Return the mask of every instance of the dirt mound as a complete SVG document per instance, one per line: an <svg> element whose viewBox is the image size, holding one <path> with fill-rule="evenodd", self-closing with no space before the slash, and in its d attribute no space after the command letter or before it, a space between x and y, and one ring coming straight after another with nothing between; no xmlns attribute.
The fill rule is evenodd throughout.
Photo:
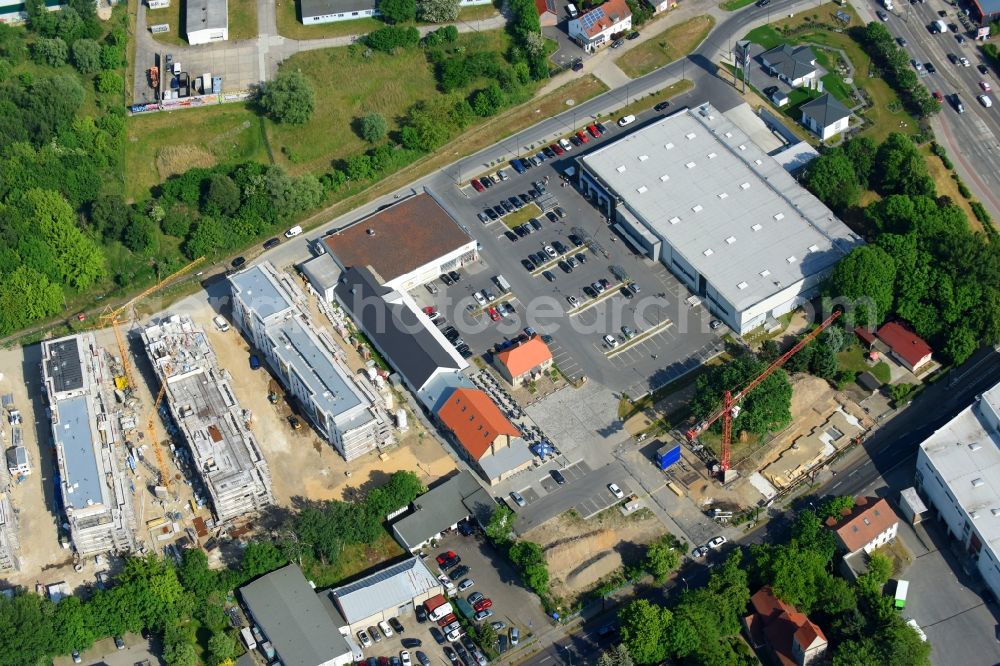
<svg viewBox="0 0 1000 666"><path fill-rule="evenodd" d="M795 376L792 381L793 393L790 408L794 423L810 414L826 414L834 408L833 391L827 381L811 375L802 373Z"/></svg>
<svg viewBox="0 0 1000 666"><path fill-rule="evenodd" d="M180 144L163 147L156 153L155 166L161 180L165 180L169 176L185 172L190 169L196 167L208 168L214 166L218 160L210 152L201 147L190 144Z"/></svg>
<svg viewBox="0 0 1000 666"><path fill-rule="evenodd" d="M566 576L565 582L567 587L574 590L584 590L592 586L602 578L609 575L623 564L620 555L613 551L607 551L594 557L577 567Z"/></svg>

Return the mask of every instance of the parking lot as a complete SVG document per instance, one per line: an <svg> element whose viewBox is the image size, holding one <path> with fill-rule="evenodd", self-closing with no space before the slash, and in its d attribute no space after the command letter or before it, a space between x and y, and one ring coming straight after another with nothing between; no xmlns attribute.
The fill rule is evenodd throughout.
<svg viewBox="0 0 1000 666"><path fill-rule="evenodd" d="M611 230L602 214L576 190L565 173L580 153L602 145L624 130L609 122L605 134L519 174L507 163L488 173L466 174L460 185L437 192L458 219L481 244L481 264L465 271L463 281L447 287L438 281L439 294L434 297L474 354L481 354L501 340L517 336L526 325L547 336L557 367L572 381L584 376L618 393L640 396L723 351L721 336L726 329L711 330L709 313L702 306L690 307L686 288L660 263L634 253L620 237ZM493 276L503 275L512 288L507 299L515 311L493 323L487 313L474 315L466 309L480 310L472 295L485 288L501 301ZM510 200L536 189L537 182L546 190L518 211ZM470 185L471 178L490 178L490 187L478 191ZM513 219L526 226L519 237L506 222ZM490 220L485 211L499 206L498 220ZM540 210L528 213L534 202L541 202ZM544 214L558 207L564 216ZM513 212L507 213L501 205L506 201ZM417 296L429 302L427 291ZM632 282L637 288L630 291L624 287ZM532 226L528 217L536 217L537 223ZM501 168L506 179L496 176Z"/></svg>

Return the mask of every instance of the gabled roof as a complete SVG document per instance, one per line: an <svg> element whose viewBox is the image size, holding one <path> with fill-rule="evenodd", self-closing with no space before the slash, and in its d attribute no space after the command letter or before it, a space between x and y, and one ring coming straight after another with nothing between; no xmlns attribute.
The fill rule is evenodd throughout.
<svg viewBox="0 0 1000 666"><path fill-rule="evenodd" d="M506 366L512 377L518 377L553 358L551 352L541 337L535 336L523 343L497 354L497 358Z"/></svg>
<svg viewBox="0 0 1000 666"><path fill-rule="evenodd" d="M492 497L468 471L464 470L417 498L412 504L412 512L393 523L392 528L398 539L409 549L415 548L437 534L449 528L468 516L472 516L485 526L496 504Z"/></svg>
<svg viewBox="0 0 1000 666"><path fill-rule="evenodd" d="M876 337L875 333L862 326L857 326L854 331L860 340L870 347L876 341Z"/></svg>
<svg viewBox="0 0 1000 666"><path fill-rule="evenodd" d="M556 12L555 0L535 0L535 4L536 10L540 16L546 13L550 13L555 14Z"/></svg>
<svg viewBox="0 0 1000 666"><path fill-rule="evenodd" d="M420 559L413 557L346 585L332 589L330 593L337 603L346 622L352 624L383 610L388 609L394 610L400 606L433 590L440 591L440 583Z"/></svg>
<svg viewBox="0 0 1000 666"><path fill-rule="evenodd" d="M800 106L803 116L807 115L815 120L822 127L827 127L844 118L848 118L851 114L850 110L829 93L825 94Z"/></svg>
<svg viewBox="0 0 1000 666"><path fill-rule="evenodd" d="M485 392L477 389L456 388L451 394L439 410L437 415L447 428L453 432L457 440L476 461L482 458L496 439L502 435L520 437L520 432L503 414L498 407Z"/></svg>
<svg viewBox="0 0 1000 666"><path fill-rule="evenodd" d="M822 630L807 617L793 606L776 597L770 586L765 586L752 595L750 602L755 614L745 619L753 634L762 629L765 638L782 666L797 666L798 662L792 648L794 639L804 651L814 646L817 642L825 644L827 640Z"/></svg>
<svg viewBox="0 0 1000 666"><path fill-rule="evenodd" d="M444 338L434 334L416 311L401 299L395 299L393 290L381 285L368 268L352 268L344 272L334 291L337 299L386 358L387 362L395 368L415 391L421 389L439 369L460 370L467 365L458 361L445 347Z"/></svg>
<svg viewBox="0 0 1000 666"><path fill-rule="evenodd" d="M760 55L776 72L791 80L796 80L817 70L813 63L816 57L809 46L803 46L793 47L787 44L782 44Z"/></svg>
<svg viewBox="0 0 1000 666"><path fill-rule="evenodd" d="M609 0L603 4L582 15L577 20L581 29L588 37L592 38L626 19L632 16L625 0Z"/></svg>
<svg viewBox="0 0 1000 666"><path fill-rule="evenodd" d="M239 589L254 619L274 647L283 664L290 666L315 666L326 663L331 658L351 654L351 649L297 565L291 564L263 576Z"/></svg>
<svg viewBox="0 0 1000 666"><path fill-rule="evenodd" d="M901 357L912 366L915 366L928 355L932 354L932 350L926 342L910 329L900 322L889 322L878 329L877 336L882 342L889 346L892 351Z"/></svg>
<svg viewBox="0 0 1000 666"><path fill-rule="evenodd" d="M870 497L860 496L855 499L855 506L851 509L844 509L839 518L828 517L825 524L836 533L851 553L858 551L898 521L898 517L885 499Z"/></svg>
<svg viewBox="0 0 1000 666"><path fill-rule="evenodd" d="M424 193L406 199L329 235L321 239L342 268L363 268L369 265L384 283L411 272L471 242L471 238L432 196Z"/></svg>

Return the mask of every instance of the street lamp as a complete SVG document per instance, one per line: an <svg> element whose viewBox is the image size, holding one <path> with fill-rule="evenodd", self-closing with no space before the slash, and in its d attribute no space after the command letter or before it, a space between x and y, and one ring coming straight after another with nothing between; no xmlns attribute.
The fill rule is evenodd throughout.
<svg viewBox="0 0 1000 666"><path fill-rule="evenodd" d="M689 592L689 587L686 578L683 576L679 576L680 580L685 584L685 590Z"/></svg>

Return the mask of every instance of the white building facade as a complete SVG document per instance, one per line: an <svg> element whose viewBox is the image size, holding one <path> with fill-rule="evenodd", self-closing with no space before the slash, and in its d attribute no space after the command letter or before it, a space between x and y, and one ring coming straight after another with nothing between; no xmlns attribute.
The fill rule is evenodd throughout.
<svg viewBox="0 0 1000 666"><path fill-rule="evenodd" d="M916 471L916 488L936 516L947 528L950 537L959 541L963 551L996 597L1000 597L1000 383L977 397L974 403L925 440L918 451Z"/></svg>

